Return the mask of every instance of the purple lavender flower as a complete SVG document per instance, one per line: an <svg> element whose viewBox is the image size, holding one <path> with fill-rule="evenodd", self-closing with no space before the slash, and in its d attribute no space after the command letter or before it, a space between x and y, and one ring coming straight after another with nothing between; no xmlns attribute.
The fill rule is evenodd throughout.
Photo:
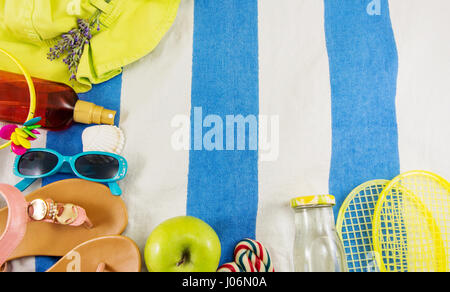
<svg viewBox="0 0 450 292"><path fill-rule="evenodd" d="M75 80L79 64L84 51L85 45L88 45L93 36L91 32L95 27L97 31L100 31L100 19L101 12L98 10L90 20L80 19L77 20L78 29L77 27L62 35L61 38L55 46L50 49L47 58L52 61L59 59L64 55L67 56L62 60L68 67L70 75L70 80Z"/></svg>

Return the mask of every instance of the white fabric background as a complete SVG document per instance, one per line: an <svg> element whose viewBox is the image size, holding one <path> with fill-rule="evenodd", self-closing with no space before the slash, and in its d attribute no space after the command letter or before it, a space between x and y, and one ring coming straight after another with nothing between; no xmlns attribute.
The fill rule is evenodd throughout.
<svg viewBox="0 0 450 292"><path fill-rule="evenodd" d="M448 180L450 179L450 149L449 145L450 139L450 21L448 14L450 7L450 1L440 0L423 1L417 0L390 0L391 16L399 53L399 71L397 101L397 112L399 131L400 164L402 172L410 170L423 169L435 172Z"/></svg>
<svg viewBox="0 0 450 292"><path fill-rule="evenodd" d="M129 225L125 234L133 239L143 249L147 238L155 227L164 220L177 216L186 215L189 151L177 151L173 149L171 143L172 135L176 129L172 127L172 119L179 114L190 118L190 104L192 69L193 23L193 0L182 0L178 16L171 30L157 49L153 53L125 69L123 74L121 126L124 129L127 141L123 155L127 158L129 165L129 172L126 179L121 183L129 214Z"/></svg>
<svg viewBox="0 0 450 292"><path fill-rule="evenodd" d="M271 162L260 161L259 166L259 206L257 222L257 239L264 243L270 251L278 271L293 271L292 263L294 235L294 215L289 206L289 200L294 197L315 194L327 194L331 155L331 95L328 58L325 41L324 26L324 1L304 0L297 1L281 0L279 1L260 1L259 7L260 83L260 113L268 115L280 115L280 152L278 160Z"/></svg>

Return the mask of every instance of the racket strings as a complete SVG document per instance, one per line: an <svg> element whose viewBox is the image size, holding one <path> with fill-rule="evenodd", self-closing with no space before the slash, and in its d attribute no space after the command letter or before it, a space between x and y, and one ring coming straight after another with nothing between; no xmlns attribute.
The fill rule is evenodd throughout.
<svg viewBox="0 0 450 292"><path fill-rule="evenodd" d="M374 211L379 195L388 182L383 180L378 180L366 183L356 188L348 197L339 215L338 224L338 230L342 238L347 259L347 264L350 272L356 272L377 271L376 256L373 251L372 232L372 220Z"/></svg>
<svg viewBox="0 0 450 292"><path fill-rule="evenodd" d="M444 271L449 270L449 256L447 252L449 248L449 218L448 214L450 198L448 183L439 181L432 175L420 175L412 173L400 177L385 190L379 210L376 215L379 220L379 225L375 235L378 237L379 243L378 251L381 255L385 269L389 271L398 271L402 272L409 271Z"/></svg>

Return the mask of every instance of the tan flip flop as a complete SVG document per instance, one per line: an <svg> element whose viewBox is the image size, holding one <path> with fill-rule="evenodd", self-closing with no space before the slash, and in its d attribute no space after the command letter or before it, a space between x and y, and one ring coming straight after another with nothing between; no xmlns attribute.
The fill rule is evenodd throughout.
<svg viewBox="0 0 450 292"><path fill-rule="evenodd" d="M7 242L8 237L10 241L5 247L16 246L8 252L8 257L4 256L7 261L28 256L64 256L76 246L99 237L121 234L126 228L128 221L126 206L120 197L113 196L108 188L104 185L77 179L71 179L54 183L40 189L25 197L25 201L19 197L20 192L16 189L3 185L4 193L10 193L9 197L10 201L8 205L11 209L5 208L0 210L0 235L4 234L0 241ZM53 209L53 213L49 211L46 218L42 218L43 209Z"/></svg>
<svg viewBox="0 0 450 292"><path fill-rule="evenodd" d="M110 236L94 239L86 242L76 247L54 265L46 272L141 272L141 257L139 249L135 243L126 237L120 236Z"/></svg>

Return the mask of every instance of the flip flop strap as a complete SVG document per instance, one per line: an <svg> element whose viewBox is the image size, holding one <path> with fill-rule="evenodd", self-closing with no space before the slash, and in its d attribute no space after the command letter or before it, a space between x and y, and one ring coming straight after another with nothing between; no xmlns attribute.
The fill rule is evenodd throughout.
<svg viewBox="0 0 450 292"><path fill-rule="evenodd" d="M0 195L5 198L8 208L8 217L6 227L0 238L0 267L4 264L21 242L25 235L28 221L29 221L27 213L28 204L23 195L18 189L9 185L0 184Z"/></svg>
<svg viewBox="0 0 450 292"><path fill-rule="evenodd" d="M94 226L87 216L86 211L81 207L70 204L62 204L66 212L64 212L60 218L56 213L53 219L44 218L41 220L34 220L28 213L28 209L30 205L25 199L22 193L16 188L12 186L4 184L0 184L0 195L5 198L8 209L8 217L6 226L3 233L0 238L0 272L2 271L3 265L24 239L28 223L32 221L39 221L76 227L84 225L88 230ZM48 217L47 213L44 217Z"/></svg>
<svg viewBox="0 0 450 292"><path fill-rule="evenodd" d="M45 201L48 205L49 207L48 214L45 215L45 219L39 220L34 220L32 216L30 220L37 221L42 221L44 222L70 226L74 227L78 227L83 225L87 228L92 228L93 225L87 216L85 209L75 205L71 204L64 204L56 203L49 199ZM60 209L63 210L62 214L58 214ZM40 200L41 202L45 202L44 201Z"/></svg>

